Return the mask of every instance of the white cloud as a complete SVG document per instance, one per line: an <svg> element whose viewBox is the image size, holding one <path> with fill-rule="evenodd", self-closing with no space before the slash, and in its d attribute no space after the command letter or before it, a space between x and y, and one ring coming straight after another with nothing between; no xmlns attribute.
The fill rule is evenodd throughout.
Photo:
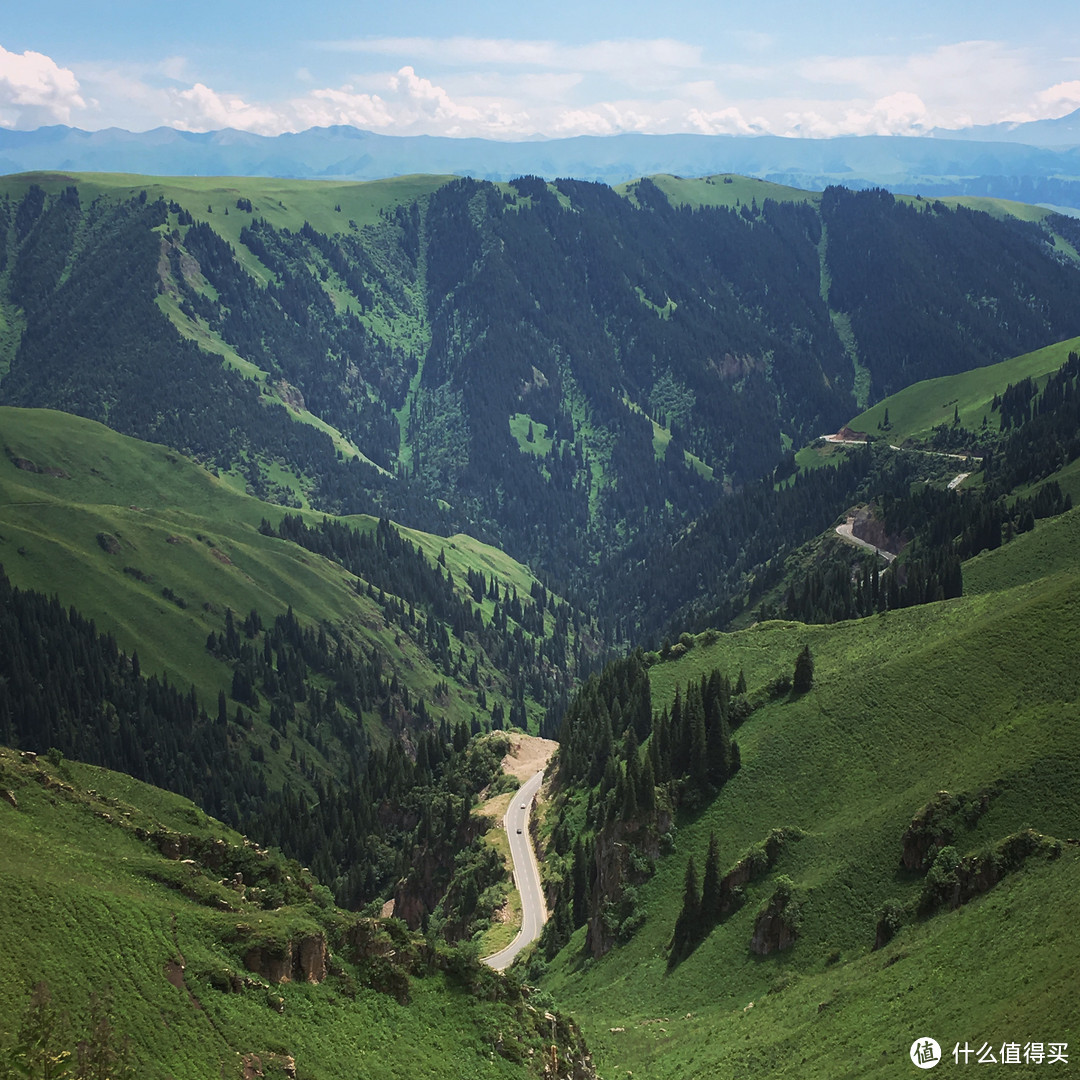
<svg viewBox="0 0 1080 1080"><path fill-rule="evenodd" d="M947 44L928 51L907 55L879 55L810 58L795 65L798 75L812 85L827 90L836 103L825 110L829 119L819 118L826 127L852 125L851 133L908 133L933 127L951 127L994 122L1030 95L1036 70L1029 54L999 42L976 40Z"/></svg>
<svg viewBox="0 0 1080 1080"><path fill-rule="evenodd" d="M1026 108L1004 118L1013 122L1058 118L1080 108L1080 80L1071 80L1058 83L1036 94L1033 102Z"/></svg>
<svg viewBox="0 0 1080 1080"><path fill-rule="evenodd" d="M217 92L198 82L190 89L173 92L172 97L178 113L173 124L182 130L203 131L231 128L267 135L277 134L290 128L281 113L270 107L249 104L237 95Z"/></svg>
<svg viewBox="0 0 1080 1080"><path fill-rule="evenodd" d="M291 85L267 81L259 91L230 73L225 91L189 57L173 55L139 64L91 61L63 69L42 53L0 53L0 125L26 127L81 118L141 130L164 123L192 131L231 127L268 135L342 123L385 133L521 138L621 131L786 134L821 137L845 134L921 134L931 129L1059 116L1080 106L1080 80L1070 78L1076 65L990 40L959 41L905 52L853 55L802 57L781 52L771 34L733 30L723 35L723 57L706 58L703 45L668 38L596 40L569 46L556 41L467 37L377 37L321 43L323 49L351 56L355 71L332 74L331 56L320 66L291 67ZM379 57L396 58L393 68L379 70Z"/></svg>
<svg viewBox="0 0 1080 1080"><path fill-rule="evenodd" d="M307 97L293 102L293 113L297 120L296 131L312 127L322 127L342 125L368 129L386 128L393 126L394 118L383 100L377 95L356 92L349 86L338 89L316 89Z"/></svg>
<svg viewBox="0 0 1080 1080"><path fill-rule="evenodd" d="M510 109L502 97L455 96L433 81L417 74L410 65L396 71L367 79L362 87L350 82L338 87L319 87L271 106L254 105L235 95L219 93L200 83L188 90L173 93L174 105L179 106L180 119L174 122L187 130L209 130L227 126L266 135L336 125L348 125L369 130L399 134L430 134L508 137L528 130L528 112Z"/></svg>
<svg viewBox="0 0 1080 1080"><path fill-rule="evenodd" d="M686 115L687 123L693 131L704 134L758 134L763 131L761 118L752 123L747 121L740 110L733 106L717 110L709 111L698 108L691 108Z"/></svg>
<svg viewBox="0 0 1080 1080"><path fill-rule="evenodd" d="M823 138L844 135L911 135L924 134L933 125L928 122L926 107L917 94L902 91L882 98L866 106L846 105L840 111L828 107L831 103L816 102L808 106L791 108L785 115L785 127L775 133L794 136Z"/></svg>
<svg viewBox="0 0 1080 1080"><path fill-rule="evenodd" d="M622 103L600 102L588 108L560 110L547 129L559 136L606 135L624 132L641 132L655 130L655 119L639 108L636 103Z"/></svg>
<svg viewBox="0 0 1080 1080"><path fill-rule="evenodd" d="M389 81L389 92L395 96L399 119L406 126L421 126L426 130L435 129L449 135L499 135L512 130L517 122L524 118L522 113L516 115L499 99L461 100L453 98L444 88L417 74L411 66L404 66Z"/></svg>
<svg viewBox="0 0 1080 1080"><path fill-rule="evenodd" d="M319 43L322 48L338 51L407 57L412 60L426 60L454 66L540 67L555 71L572 71L634 78L649 77L649 72L673 72L700 68L703 64L701 47L670 39L634 39L602 40L572 47L555 41L456 37L442 39L423 37L383 37Z"/></svg>
<svg viewBox="0 0 1080 1080"><path fill-rule="evenodd" d="M81 94L79 82L71 70L59 66L49 56L28 50L21 54L11 53L0 47L0 125L12 127L28 127L57 123L70 124L73 111L86 108L86 102Z"/></svg>
<svg viewBox="0 0 1080 1080"><path fill-rule="evenodd" d="M1054 110L1061 108L1072 110L1080 106L1080 79L1059 83L1038 95L1040 102Z"/></svg>

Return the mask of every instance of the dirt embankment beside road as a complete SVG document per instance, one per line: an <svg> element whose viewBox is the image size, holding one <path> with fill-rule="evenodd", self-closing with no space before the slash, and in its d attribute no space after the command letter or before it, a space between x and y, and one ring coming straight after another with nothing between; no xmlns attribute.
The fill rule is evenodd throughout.
<svg viewBox="0 0 1080 1080"><path fill-rule="evenodd" d="M503 759L502 765L505 772L516 777L520 782L524 782L538 771L544 770L558 745L555 741L532 736L515 734L511 736L511 750Z"/></svg>

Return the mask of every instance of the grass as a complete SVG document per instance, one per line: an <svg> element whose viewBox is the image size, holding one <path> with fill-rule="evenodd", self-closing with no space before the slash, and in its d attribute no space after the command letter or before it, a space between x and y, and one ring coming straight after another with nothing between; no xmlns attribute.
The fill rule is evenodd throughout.
<svg viewBox="0 0 1080 1080"><path fill-rule="evenodd" d="M479 943L479 955L491 956L510 945L520 929L522 916L520 894L516 888L510 888L508 893L502 921L493 922L492 926L482 936ZM513 865L508 836L503 826L503 818L510 804L517 796L517 792L507 792L488 800L477 811L492 820L492 824L485 836L485 841L498 852L506 868L508 878L512 879Z"/></svg>
<svg viewBox="0 0 1080 1080"><path fill-rule="evenodd" d="M819 202L820 194L736 174L719 174L696 178L684 178L664 173L649 177L665 194L673 205L697 207L709 206L732 208L742 205L750 205L755 199L759 207L767 198L779 202ZM631 198L636 181L617 186L615 190Z"/></svg>
<svg viewBox="0 0 1080 1080"><path fill-rule="evenodd" d="M758 178L726 173L694 178L688 178L666 174L657 174L649 177L665 194L673 205L698 207L711 206L734 208L756 201L759 206L767 199L779 202L820 202L821 193L779 184ZM1012 217L1027 221L1041 222L1052 212L1046 208L1003 199L972 196L947 197L931 200L922 200L917 196L896 195L897 200L917 205L924 201L940 202L952 210L961 205L969 209L985 212L998 219ZM617 186L615 190L632 199L636 180Z"/></svg>
<svg viewBox="0 0 1080 1080"><path fill-rule="evenodd" d="M554 440L548 436L548 425L532 419L527 413L515 413L510 418L509 424L511 434L516 440L520 451L540 457L546 457L550 450ZM531 427L533 435L531 442L528 435Z"/></svg>
<svg viewBox="0 0 1080 1080"><path fill-rule="evenodd" d="M734 996L726 987L726 971L700 949L683 965L682 980L699 988L696 1007L625 1012L603 1010L606 1028L587 1032L604 1075L692 1077L703 1076L849 1077L854 1078L909 1075L908 1049L917 1038L932 1036L940 1043L949 1069L954 1045L992 1043L996 1057L1002 1042L1069 1041L1079 1018L1074 997L1075 949L1059 949L1055 943L1070 936L1068 917L1059 899L1080 886L1080 860L1071 852L1056 863L1042 863L1002 882L993 893L947 917L904 930L885 950L804 973L793 973L771 957L760 961L757 991ZM1045 922L1016 926L1017 915L1027 910L1046 912ZM1035 1066L1011 1066L1010 1075L1039 1076ZM1053 1019L1048 1019L1047 1006L1054 1002ZM738 928L749 937L749 924Z"/></svg>
<svg viewBox="0 0 1080 1080"><path fill-rule="evenodd" d="M48 410L0 409L0 562L15 585L58 595L113 634L124 651L138 650L144 671L165 673L178 686L194 685L204 702L215 702L219 688L230 691L231 669L204 649L208 633L222 631L226 606L243 615L253 608L271 620L290 606L309 625L325 621L345 628L367 652L375 644L410 690L428 696L446 677L410 639L385 625L379 606L353 589L354 578L333 562L258 532L263 517L277 523L286 510L238 492L228 478L218 478L170 449L121 436L92 421ZM460 589L465 589L468 568L485 571L527 598L535 579L522 564L466 535L444 538L411 530L402 530L434 561L442 551ZM468 721L477 707L475 691L451 679L446 719ZM480 670L491 683L490 696L508 699L508 681L480 654ZM375 518L346 518L354 528L373 529ZM17 457L60 475L16 468ZM108 555L96 538L114 537L117 551ZM186 602L183 608L162 596L166 587ZM539 722L540 705L532 703L533 721ZM323 515L304 513L312 523Z"/></svg>
<svg viewBox="0 0 1080 1080"><path fill-rule="evenodd" d="M257 1054L268 1075L283 1075L284 1057L295 1057L297 1075L313 1079L355 1075L390 1080L418 1077L521 1077L525 1069L494 1051L500 1031L513 1054L542 1056L541 1027L522 1009L477 999L444 973L409 979L412 1002L404 1005L367 987L342 934L355 918L320 903L311 878L273 854L266 857L313 891L309 900L269 911L216 881L220 872L163 858L154 844L139 840L136 828L162 828L203 837L217 837L255 858L240 838L181 799L112 773L73 763L23 763L13 751L0 749L0 787L13 792L18 808L0 801L0 1047L13 1038L34 982L46 979L57 1007L69 1014L74 1037L87 1029L89 995L109 989L120 1033L130 1038L132 1062L139 1077L241 1078L247 1056ZM286 942L319 931L329 940L334 974L318 985L296 982L274 984L244 967L243 955L251 940ZM235 911L224 912L210 898L224 892Z"/></svg>
<svg viewBox="0 0 1080 1080"><path fill-rule="evenodd" d="M952 211L961 206L974 211L983 212L999 220L1011 217L1030 222L1041 222L1053 212L1042 206L998 198L975 196L948 196L923 199L918 196L910 196L898 195L896 200L916 206L928 202L933 203L940 202Z"/></svg>
<svg viewBox="0 0 1080 1080"><path fill-rule="evenodd" d="M962 855L1028 827L1063 840L1079 834L1080 676L1073 662L1080 643L1080 581L1073 546L1080 517L1074 512L975 562L972 596L828 627L771 621L731 635L702 634L680 659L652 666L653 707L669 703L676 687L718 666L734 680L742 668L759 707L737 733L743 767L708 806L679 820L675 854L658 860L654 877L639 891L649 918L633 940L598 961L581 962L581 932L550 966L542 985L583 1019L602 1074L657 1078L702 1076L887 1077L907 1067L906 1052L917 1035L931 1035L951 1052L954 1042L1068 1041L1080 1018L1077 997L1067 990L1080 967L1080 944L1070 930L1062 901L1080 885L1080 853L1068 844L1057 861L1036 858L969 905L906 927L884 951L873 951L876 918L886 900L914 901L922 876L900 869L901 838L911 818L938 790L975 792L991 785L1001 792L975 827L955 837ZM700 872L710 832L716 831L725 867L777 826L797 826L806 836L786 849L767 877L746 887L746 903L669 974L666 949L678 911L687 857L692 854ZM804 899L801 935L792 951L761 958L748 950L756 912L772 891L777 874L790 876ZM801 646L809 644L816 663L815 687L803 697L769 698L766 686L779 675L790 674Z"/></svg>
<svg viewBox="0 0 1080 1080"><path fill-rule="evenodd" d="M98 196L114 199L131 199L144 190L151 201L159 197L179 203L198 221L207 221L236 247L242 227L256 217L263 217L276 228L296 231L307 221L318 231L329 234L352 231L351 221L359 228L379 222L381 213L425 196L456 178L451 176L419 175L364 182L340 181L313 181L266 177L161 177L114 173L62 173L45 172L10 175L0 179L0 191L11 193L12 198L19 198L32 183L54 194L75 183L79 186L84 203ZM251 199L253 210L250 214L235 207L239 198Z"/></svg>
<svg viewBox="0 0 1080 1080"><path fill-rule="evenodd" d="M985 595L1037 581L1042 578L1075 569L1080 548L1080 510L1074 510L1058 517L1037 521L1034 531L1016 536L1008 545L1008 558L1003 558L1000 552L985 552L965 562L963 568L965 595Z"/></svg>
<svg viewBox="0 0 1080 1080"><path fill-rule="evenodd" d="M991 408L992 399L1009 385L1030 376L1037 381L1060 368L1070 353L1080 350L1080 338L1073 338L996 364L953 375L918 382L882 401L850 420L848 426L902 447L908 441L929 437L934 427L942 424L951 425L957 411L962 427L978 432L985 415L992 430L1000 430L1000 418ZM883 428L885 410L889 413L889 428Z"/></svg>

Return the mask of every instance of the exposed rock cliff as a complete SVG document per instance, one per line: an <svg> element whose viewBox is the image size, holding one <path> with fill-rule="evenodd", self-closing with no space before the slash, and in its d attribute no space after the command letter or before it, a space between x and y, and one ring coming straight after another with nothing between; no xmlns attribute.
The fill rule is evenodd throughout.
<svg viewBox="0 0 1080 1080"><path fill-rule="evenodd" d="M245 967L273 983L294 982L320 983L327 975L328 953L326 939L322 933L302 936L294 941L288 941L281 947L266 945L254 946L247 950L243 959Z"/></svg>
<svg viewBox="0 0 1080 1080"><path fill-rule="evenodd" d="M988 809L997 792L990 788L973 795L965 793L953 794L947 791L940 791L914 815L902 839L901 863L908 870L925 870L932 864L939 850L951 843L960 828L971 828Z"/></svg>
<svg viewBox="0 0 1080 1080"><path fill-rule="evenodd" d="M801 920L801 911L792 883L782 876L777 882L777 887L766 906L758 914L750 946L751 951L758 955L765 955L790 948L796 940Z"/></svg>
<svg viewBox="0 0 1080 1080"><path fill-rule="evenodd" d="M586 945L596 959L603 956L620 940L626 940L635 930L640 919L632 889L646 881L652 875L655 861L660 853L661 839L671 826L670 811L660 809L652 822L626 821L619 819L607 823L597 836L595 844L595 882L590 895Z"/></svg>

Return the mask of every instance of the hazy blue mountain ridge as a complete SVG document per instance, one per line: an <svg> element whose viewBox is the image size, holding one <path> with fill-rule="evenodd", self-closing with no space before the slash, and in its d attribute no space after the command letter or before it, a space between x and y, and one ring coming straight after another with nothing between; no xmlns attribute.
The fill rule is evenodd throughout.
<svg viewBox="0 0 1080 1080"><path fill-rule="evenodd" d="M230 129L196 134L163 127L138 134L114 128L91 132L59 125L28 131L0 131L0 170L11 173L41 170L133 172L155 175L252 175L363 180L418 173L451 173L501 181L532 173L546 178L571 177L614 184L657 173L696 176L730 171L818 190L834 182L857 188L883 185L891 191L930 194L986 194L1014 199L1021 190L1033 191L1038 201L1080 208L1080 140L1075 113L1058 120L934 133L933 137L873 136L812 139L765 136L621 134L519 142L425 136L386 136L343 125L270 137Z"/></svg>

